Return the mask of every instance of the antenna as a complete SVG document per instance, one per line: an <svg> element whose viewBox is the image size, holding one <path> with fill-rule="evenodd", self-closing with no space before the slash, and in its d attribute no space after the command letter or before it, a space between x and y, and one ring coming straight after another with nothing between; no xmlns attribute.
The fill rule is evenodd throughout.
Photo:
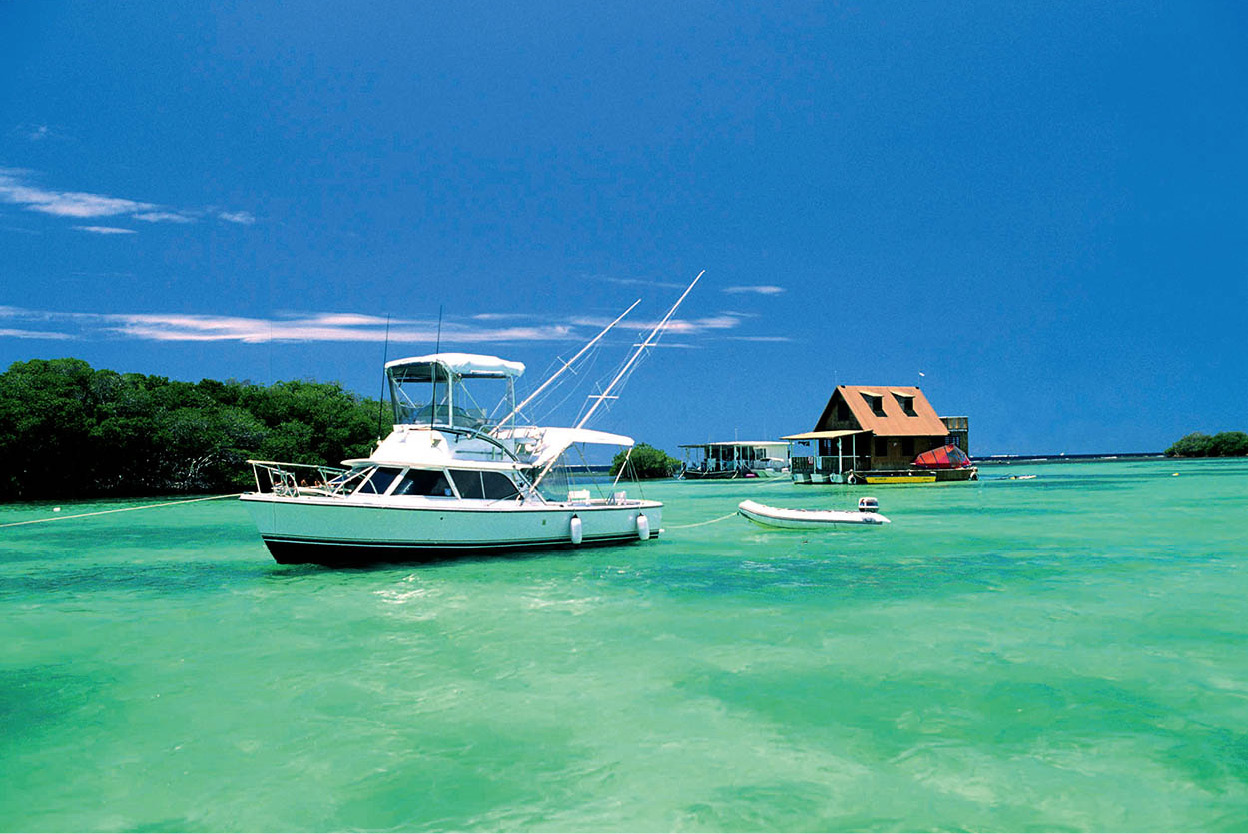
<svg viewBox="0 0 1248 834"><path fill-rule="evenodd" d="M430 410L430 426L436 425L436 389L437 385L436 374L436 363L431 372L431 380L432 384ZM435 345L435 355L440 353L440 337L443 314L443 305L440 303ZM448 387L450 383L448 373Z"/></svg>
<svg viewBox="0 0 1248 834"><path fill-rule="evenodd" d="M387 374L385 367L388 360L388 337L390 322L390 316L388 313L386 318L385 339L383 350L383 369L381 391L379 398L378 419L377 434L380 443L383 420L383 411L386 388Z"/></svg>

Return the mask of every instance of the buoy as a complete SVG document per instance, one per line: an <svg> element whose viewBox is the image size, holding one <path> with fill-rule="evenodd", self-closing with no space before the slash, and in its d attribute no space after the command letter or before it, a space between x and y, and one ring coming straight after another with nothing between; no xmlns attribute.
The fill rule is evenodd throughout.
<svg viewBox="0 0 1248 834"><path fill-rule="evenodd" d="M581 544L583 537L583 531L582 522L578 515L573 515L570 520L570 537L573 545L577 545Z"/></svg>
<svg viewBox="0 0 1248 834"><path fill-rule="evenodd" d="M53 512L60 512L62 508L59 506L53 508Z"/></svg>
<svg viewBox="0 0 1248 834"><path fill-rule="evenodd" d="M644 514L639 514L636 523L638 535L641 541L649 540L650 535L650 529L648 519Z"/></svg>

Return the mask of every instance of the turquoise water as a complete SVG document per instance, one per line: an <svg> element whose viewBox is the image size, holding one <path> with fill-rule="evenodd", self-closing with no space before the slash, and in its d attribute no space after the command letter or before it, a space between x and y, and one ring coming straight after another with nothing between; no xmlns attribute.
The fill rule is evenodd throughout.
<svg viewBox="0 0 1248 834"><path fill-rule="evenodd" d="M789 506L851 508L861 491L769 481L648 484L645 495L667 501L664 538L648 545L547 554L525 558L343 571L275 565L235 501L211 502L0 529L0 828L7 830L931 830L1245 830L1248 814L1248 461L1121 462L988 466L975 484L873 487L890 527L811 534L763 531L738 518L676 530L732 511L742 498ZM0 524L53 515L51 505L0 506ZM66 504L62 515L130 505ZM1035 480L986 480L1026 471Z"/></svg>

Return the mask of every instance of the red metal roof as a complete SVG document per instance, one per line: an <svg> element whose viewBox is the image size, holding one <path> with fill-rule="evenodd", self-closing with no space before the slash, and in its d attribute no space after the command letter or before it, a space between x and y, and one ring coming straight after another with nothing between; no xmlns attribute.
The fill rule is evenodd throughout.
<svg viewBox="0 0 1248 834"><path fill-rule="evenodd" d="M872 432L877 436L947 436L948 430L919 388L912 386L855 386L843 385L837 387L829 401L817 426L818 431L829 427L832 422L833 407L838 395L845 401L860 428ZM878 397L885 416L878 416L868 402L867 397ZM902 407L901 398L912 397L913 416L906 414Z"/></svg>

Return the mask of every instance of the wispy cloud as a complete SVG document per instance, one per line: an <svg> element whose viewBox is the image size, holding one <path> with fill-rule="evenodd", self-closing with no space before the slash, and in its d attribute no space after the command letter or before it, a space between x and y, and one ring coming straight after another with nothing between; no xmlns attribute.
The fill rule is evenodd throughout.
<svg viewBox="0 0 1248 834"><path fill-rule="evenodd" d="M750 293L764 295L774 295L786 292L785 288L773 285L745 285L743 286L735 286L723 288L723 292L733 294L737 294Z"/></svg>
<svg viewBox="0 0 1248 834"><path fill-rule="evenodd" d="M611 283L629 286L641 286L668 289L679 289L683 290L687 285L673 282L659 281L647 279L625 278L610 276L590 276Z"/></svg>
<svg viewBox="0 0 1248 834"><path fill-rule="evenodd" d="M134 219L152 223L164 222L183 223L183 224L195 222L193 218L181 213L162 211L156 211L152 212L145 212L132 215Z"/></svg>
<svg viewBox="0 0 1248 834"><path fill-rule="evenodd" d="M668 322L667 333L695 334L709 331L730 329L740 326L742 317L735 314L718 314L718 315L692 319L673 318ZM610 323L613 317L598 317L576 316L570 319L570 323L577 326L601 328ZM641 332L648 332L656 327L660 320L638 320L626 319L619 327L626 330L631 328Z"/></svg>
<svg viewBox="0 0 1248 834"><path fill-rule="evenodd" d="M106 314L42 311L0 306L0 323L8 322L27 325L20 329L6 329L6 333L24 338L57 338L86 340L108 338L123 338L162 342L381 342L388 338L391 343L432 343L440 337L437 320L393 319L388 323L384 317L351 313L322 313L278 316L272 319L201 314L119 313ZM537 326L479 326L470 321L444 321L441 326L441 341L449 344L502 343L579 340L583 335L574 325L563 323L545 324ZM60 328L57 332L28 329L33 323Z"/></svg>
<svg viewBox="0 0 1248 834"><path fill-rule="evenodd" d="M0 325L14 325L6 333L23 338L49 338L85 340L126 339L160 342L233 342L250 344L274 342L378 342L430 344L440 339L443 345L499 344L537 342L583 342L608 322L574 315L561 320L546 316L537 321L506 321L512 314L478 314L465 318L423 319L401 319L349 312L284 313L268 318L206 314L134 313L87 313L44 311L0 306ZM671 320L662 347L695 348L700 338L743 338L756 341L780 341L788 337L734 337L729 334L743 323L741 317L722 314L707 317ZM656 321L630 323L625 330L648 332Z"/></svg>
<svg viewBox="0 0 1248 834"><path fill-rule="evenodd" d="M158 208L153 204L83 192L51 191L23 184L9 172L0 171L0 197L7 202L20 205L29 210L57 216L83 219L114 216L152 210Z"/></svg>
<svg viewBox="0 0 1248 834"><path fill-rule="evenodd" d="M483 321L491 321L512 320L530 318L534 318L534 315L529 313L482 313L471 316L472 320Z"/></svg>
<svg viewBox="0 0 1248 834"><path fill-rule="evenodd" d="M86 192L47 189L34 184L31 172L25 170L0 168L0 201L19 206L27 210L57 217L77 219L116 218L128 218L154 224L159 223L189 224L210 215L226 222L247 225L257 222L253 214L244 211L232 212L202 209L174 209L154 203ZM82 230L108 234L99 230L116 227L93 226L77 226Z"/></svg>
<svg viewBox="0 0 1248 834"><path fill-rule="evenodd" d="M79 230L102 235L135 234L135 230L126 228L88 225L86 226L76 225L72 228Z"/></svg>
<svg viewBox="0 0 1248 834"><path fill-rule="evenodd" d="M49 139L64 138L61 134L50 126L45 124L25 123L16 126L10 131L10 135L34 142L39 142Z"/></svg>
<svg viewBox="0 0 1248 834"><path fill-rule="evenodd" d="M74 335L52 331L19 330L19 329L0 328L0 337L7 338L32 339L70 340L75 338Z"/></svg>
<svg viewBox="0 0 1248 834"><path fill-rule="evenodd" d="M114 314L99 316L99 326L105 331L134 338L158 341L236 341L245 343L329 341L346 342L380 342L386 339L395 343L433 342L439 338L437 321L391 321L387 330L385 319L347 314L323 314L283 319L265 319L204 315ZM567 340L574 337L573 329L565 325L550 325L535 327L478 328L461 323L443 321L440 338L445 343L494 343Z"/></svg>

